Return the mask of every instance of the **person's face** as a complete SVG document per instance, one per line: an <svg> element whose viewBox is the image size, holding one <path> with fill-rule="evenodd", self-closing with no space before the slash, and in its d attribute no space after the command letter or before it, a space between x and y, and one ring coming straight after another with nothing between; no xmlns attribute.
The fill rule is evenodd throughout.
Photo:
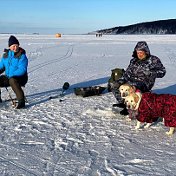
<svg viewBox="0 0 176 176"><path fill-rule="evenodd" d="M137 50L136 53L137 51L137 55L138 59L142 60L146 58L146 54L145 51L143 51Z"/></svg>
<svg viewBox="0 0 176 176"><path fill-rule="evenodd" d="M18 44L14 44L9 47L11 51L18 52L19 48L19 45Z"/></svg>

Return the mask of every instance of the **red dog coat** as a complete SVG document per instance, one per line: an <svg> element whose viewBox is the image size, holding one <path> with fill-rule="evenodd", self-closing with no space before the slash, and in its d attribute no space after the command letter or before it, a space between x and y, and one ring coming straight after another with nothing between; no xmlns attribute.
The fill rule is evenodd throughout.
<svg viewBox="0 0 176 176"><path fill-rule="evenodd" d="M148 93L144 93L143 92L142 97L138 110L138 114L136 118L141 122L145 122L150 123L157 121L158 118L160 117L164 118L164 120L165 126L172 127L176 127L176 97L175 95L167 94L162 94Z"/></svg>

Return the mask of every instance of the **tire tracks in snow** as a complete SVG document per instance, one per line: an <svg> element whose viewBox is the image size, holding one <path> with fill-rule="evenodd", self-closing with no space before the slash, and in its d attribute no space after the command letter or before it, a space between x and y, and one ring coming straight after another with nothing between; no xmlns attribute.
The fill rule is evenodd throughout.
<svg viewBox="0 0 176 176"><path fill-rule="evenodd" d="M30 71L28 72L29 74L42 68L51 64L55 63L60 62L67 59L71 57L73 53L73 45L70 45L68 48L66 53L64 53L66 54L58 58L47 61L39 64L32 67Z"/></svg>
<svg viewBox="0 0 176 176"><path fill-rule="evenodd" d="M10 164L8 165L12 165L20 169L25 171L26 172L35 176L39 176L40 174L38 172L34 172L34 171L28 169L26 165L25 167L23 164L16 162L11 159L5 158L4 156L0 155L0 162L6 162Z"/></svg>
<svg viewBox="0 0 176 176"><path fill-rule="evenodd" d="M12 165L26 172L35 176L41 176L44 174L44 170L46 174L47 172L47 166L49 165L53 167L54 167L54 171L58 171L61 173L68 174L73 174L72 171L69 170L60 166L56 163L56 164L46 159L42 158L39 157L23 150L21 150L13 146L11 146L7 144L2 144L2 142L1 141L0 148L0 163L3 162L9 164L7 165ZM22 164L23 159L27 161L29 160L29 158L34 161L35 165L34 169L28 168L30 167L26 165L25 166L23 162ZM3 156L2 157L1 150L4 149L6 153L6 155L12 156L11 153L7 153L7 151L11 151L12 150L16 157L15 159L10 159L10 158ZM43 172L43 173L39 171L42 170ZM38 163L37 167L36 164L36 163ZM19 160L16 159L17 157ZM28 164L29 166L29 163L25 163ZM38 169L35 169L36 168Z"/></svg>

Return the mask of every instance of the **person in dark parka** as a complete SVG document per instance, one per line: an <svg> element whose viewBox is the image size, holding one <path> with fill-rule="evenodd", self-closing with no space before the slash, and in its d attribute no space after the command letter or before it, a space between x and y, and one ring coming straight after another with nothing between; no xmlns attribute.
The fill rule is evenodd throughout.
<svg viewBox="0 0 176 176"><path fill-rule="evenodd" d="M166 70L161 61L158 57L150 54L150 51L148 46L146 42L144 41L139 41L136 45L133 52L132 57L133 57L130 61L130 63L123 75L119 80L112 85L112 91L118 103L113 105L118 107L125 108L119 113L123 115L128 115L128 112L124 104L124 100L120 97L120 94L118 89L122 84L127 83L134 86L142 92L150 92L154 85L156 78L161 78L165 76L166 72Z"/></svg>
<svg viewBox="0 0 176 176"><path fill-rule="evenodd" d="M7 87L11 86L12 89L16 95L18 102L15 108L19 109L25 107L25 97L22 88L23 85L24 87L28 80L27 68L28 66L28 61L25 50L23 48L19 47L20 44L18 40L15 36L11 35L8 42L9 49L4 49L4 53L1 59L0 64L0 73L6 72L5 73L5 75L1 75L0 78L0 87ZM2 103L2 100L0 96L0 100Z"/></svg>

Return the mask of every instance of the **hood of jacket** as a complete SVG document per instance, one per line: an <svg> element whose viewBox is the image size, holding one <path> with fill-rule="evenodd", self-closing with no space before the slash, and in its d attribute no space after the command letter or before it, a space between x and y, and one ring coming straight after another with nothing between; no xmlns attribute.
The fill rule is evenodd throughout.
<svg viewBox="0 0 176 176"><path fill-rule="evenodd" d="M144 51L145 51L147 58L149 58L151 56L149 47L148 46L146 42L144 41L139 41L136 45L134 49L132 57L137 58L137 51L136 53L137 50Z"/></svg>

